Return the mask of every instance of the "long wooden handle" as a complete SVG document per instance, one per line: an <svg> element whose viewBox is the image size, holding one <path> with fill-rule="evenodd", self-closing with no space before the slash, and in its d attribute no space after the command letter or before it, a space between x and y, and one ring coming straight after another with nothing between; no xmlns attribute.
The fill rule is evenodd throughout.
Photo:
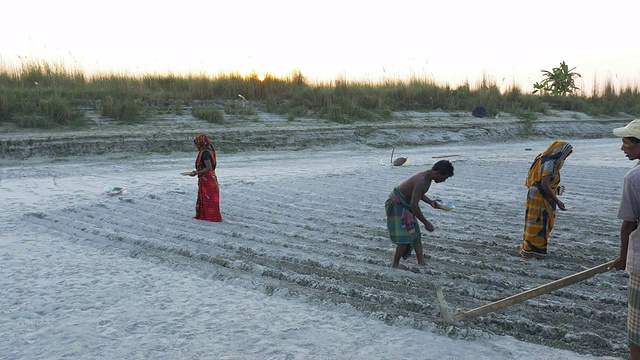
<svg viewBox="0 0 640 360"><path fill-rule="evenodd" d="M394 145L392 151L391 156L390 163L393 163L393 156L396 146L397 145Z"/></svg>
<svg viewBox="0 0 640 360"><path fill-rule="evenodd" d="M484 315L530 299L562 288L587 279L597 274L608 271L612 266L616 260L611 261L603 264L563 278L541 286L483 306L464 312L458 312L454 315L457 320L462 321Z"/></svg>

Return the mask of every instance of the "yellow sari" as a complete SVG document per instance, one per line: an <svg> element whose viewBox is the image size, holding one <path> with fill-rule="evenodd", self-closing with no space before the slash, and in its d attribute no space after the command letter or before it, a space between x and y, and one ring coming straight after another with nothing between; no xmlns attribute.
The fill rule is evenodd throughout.
<svg viewBox="0 0 640 360"><path fill-rule="evenodd" d="M546 150L537 156L530 168L524 186L528 187L528 192L526 200L525 222L522 249L522 253L527 254L532 254L542 257L547 254L547 244L550 233L554 226L556 211L556 203L552 202L550 197L541 186L542 177L550 176L550 186L553 192L556 193L560 182L560 171L566 158L572 151L572 146L566 142L562 141L554 141Z"/></svg>

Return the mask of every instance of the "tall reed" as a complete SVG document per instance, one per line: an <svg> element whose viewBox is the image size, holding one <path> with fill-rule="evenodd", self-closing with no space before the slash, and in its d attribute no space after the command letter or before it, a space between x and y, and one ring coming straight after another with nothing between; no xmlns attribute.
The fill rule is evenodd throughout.
<svg viewBox="0 0 640 360"><path fill-rule="evenodd" d="M17 69L0 66L0 122L11 122L28 126L38 126L33 116L41 117L48 126L79 126L83 123L68 108L62 116L60 110L67 105L76 110L88 104L100 104L102 114L128 123L144 121L149 113L148 109L161 107L180 112L184 103L187 107L204 102L215 102L229 115L251 115L258 103L262 110L286 115L291 120L297 117L317 117L344 123L356 121L376 121L388 119L395 110L418 110L469 111L478 106L485 107L488 117L507 111L523 118L535 118L535 114L544 113L550 109L574 110L596 115L600 114L613 115L620 113L640 115L640 94L637 86L617 90L611 82L606 82L602 88L589 95L552 96L531 94L531 89L521 89L514 85L502 91L487 73L473 85L467 82L455 87L426 78L390 79L381 82L367 81L348 81L342 78L323 83L310 83L300 71L294 71L288 76L280 78L267 74L263 77L256 74L244 76L237 73L220 74L213 76L202 74L177 75L171 73L136 76L125 73L108 73L88 76L77 70L70 70L63 65L41 61L29 61ZM201 107L194 112L217 123L223 118L211 108ZM238 109L233 103L248 101L251 108Z"/></svg>

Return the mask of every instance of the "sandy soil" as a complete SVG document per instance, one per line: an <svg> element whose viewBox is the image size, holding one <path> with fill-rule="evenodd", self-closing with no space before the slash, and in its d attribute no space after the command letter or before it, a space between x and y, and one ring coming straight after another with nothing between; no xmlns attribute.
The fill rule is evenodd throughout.
<svg viewBox="0 0 640 360"><path fill-rule="evenodd" d="M369 316L396 326L431 330L454 338L475 339L507 334L529 342L594 355L626 357L626 274L613 271L457 326L442 322L434 289L441 284L450 307L467 310L495 301L609 261L618 254L620 222L615 218L623 175L633 166L619 150L619 139L610 136L610 130L629 121L625 118L601 120L551 117L526 130L518 120L460 118L447 115L411 114L406 119L388 124L339 126L329 124L313 125L274 119L219 127L186 121L186 125L167 119L168 128L144 126L122 129L114 125L99 125L83 133L26 133L9 129L2 134L0 184L19 181L52 194L44 204L35 195L27 200L5 191L3 211L22 210L2 226L26 226L99 248L117 248L142 261L157 261L193 268L220 279L244 278L267 294L280 293L318 303L348 305ZM413 258L401 263L401 269L389 268L393 250L385 228L384 201L393 187L407 177L443 158L453 161L456 175L445 183L434 185L428 194L455 203L456 210L449 212L423 208L437 229L424 237L427 266L419 267ZM523 226L525 189L522 185L530 163L555 137L570 141L575 148L562 173L567 211L559 214L549 247L550 255L544 261L517 257ZM199 132L213 134L219 141L219 177L221 182L224 223L214 224L192 220L196 185L194 179L177 175L193 166L190 137ZM408 166L390 167L390 144L402 141L394 156L408 156ZM114 185L127 187L125 195L107 196L103 188ZM135 156L130 149L149 154ZM98 152L103 155L77 157Z"/></svg>

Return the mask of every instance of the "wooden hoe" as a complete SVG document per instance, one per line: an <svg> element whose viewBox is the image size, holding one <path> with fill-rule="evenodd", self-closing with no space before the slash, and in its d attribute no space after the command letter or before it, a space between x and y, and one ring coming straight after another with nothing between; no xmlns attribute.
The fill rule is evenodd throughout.
<svg viewBox="0 0 640 360"><path fill-rule="evenodd" d="M446 323L458 325L460 322L487 314L527 300L568 286L587 279L597 274L609 271L616 260L611 261L600 265L568 276L552 282L523 292L492 303L467 311L461 311L459 308L454 315L446 302L440 286L436 286L436 293L439 304L441 316Z"/></svg>

